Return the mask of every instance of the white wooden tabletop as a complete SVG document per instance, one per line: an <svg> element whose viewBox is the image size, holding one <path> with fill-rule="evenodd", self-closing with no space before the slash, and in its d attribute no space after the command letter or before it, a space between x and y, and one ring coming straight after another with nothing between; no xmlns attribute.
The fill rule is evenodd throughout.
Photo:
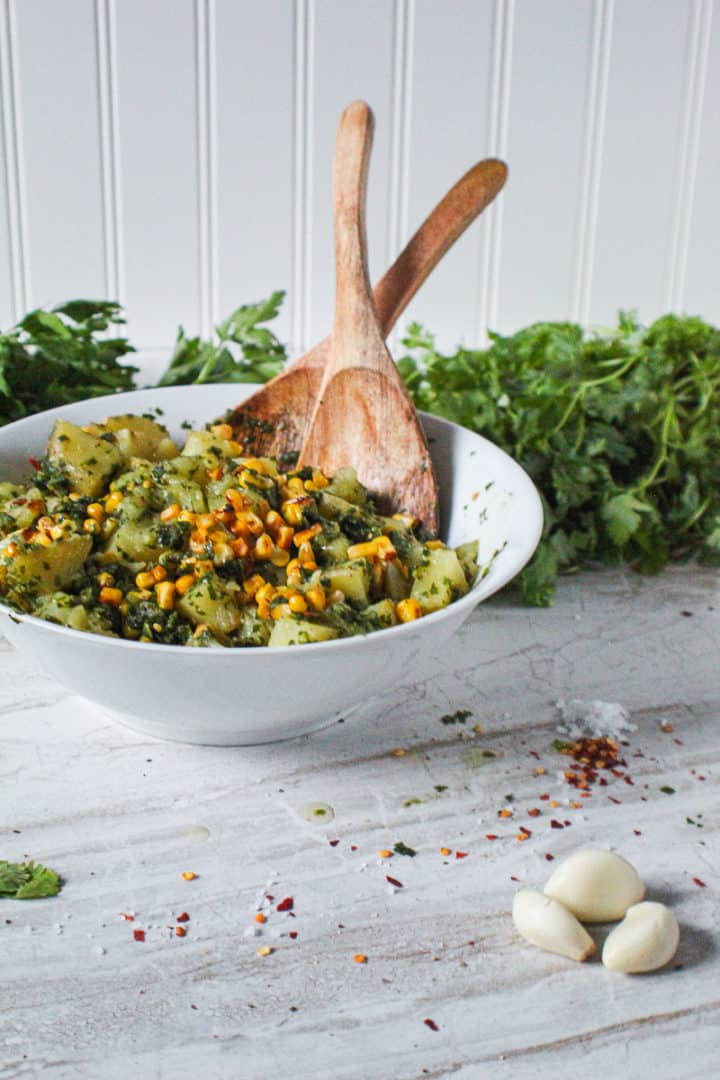
<svg viewBox="0 0 720 1080"><path fill-rule="evenodd" d="M503 597L484 605L429 670L369 703L345 723L295 742L233 750L158 743L116 726L95 707L67 693L0 641L0 859L35 858L60 872L66 884L57 898L35 901L0 900L0 1078L292 1078L299 1080L533 1077L681 1078L714 1076L720 1047L720 955L718 811L720 804L720 577L711 571L678 569L651 580L613 571L563 580L553 609L534 611ZM611 846L635 863L652 897L670 903L681 924L681 947L670 970L636 978L609 973L596 961L581 965L528 947L514 933L508 910L519 884L542 886L554 860L588 841ZM624 751L632 784L616 776L581 802L562 774L569 760L554 750L558 698L596 699L624 704L637 727ZM315 802L335 812L307 820L302 811ZM417 854L378 857L400 841ZM441 723L458 709L471 711L464 723ZM290 896L292 912L276 910ZM508 805L514 818L497 816Z"/></svg>

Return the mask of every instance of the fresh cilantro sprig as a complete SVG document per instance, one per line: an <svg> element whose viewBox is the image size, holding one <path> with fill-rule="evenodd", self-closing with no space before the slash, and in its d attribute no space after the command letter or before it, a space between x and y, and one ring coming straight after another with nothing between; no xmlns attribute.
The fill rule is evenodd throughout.
<svg viewBox="0 0 720 1080"><path fill-rule="evenodd" d="M695 557L705 564L720 565L720 331L697 318L665 315L645 330L633 314L621 313L617 328L593 333L571 323L538 323L510 336L492 334L490 348L441 354L433 336L414 323L408 330L399 367L417 406L481 433L511 453L533 478L543 498L545 521L543 538L535 556L520 578L524 600L538 606L551 604L557 575L596 562L629 563L644 573L656 573L670 561Z"/></svg>
<svg viewBox="0 0 720 1080"><path fill-rule="evenodd" d="M36 310L26 315L18 325L0 336L0 425L36 412L87 398L133 388L135 368L120 362L121 358L135 350L123 336L108 336L106 332L124 324L119 304L108 301L74 300L58 306L50 311Z"/></svg>
<svg viewBox="0 0 720 1080"><path fill-rule="evenodd" d="M54 896L60 891L61 881L57 873L52 870L32 861L25 863L16 863L0 860L0 898L7 897L18 899L34 899Z"/></svg>
<svg viewBox="0 0 720 1080"><path fill-rule="evenodd" d="M241 306L216 327L217 343L203 340L199 337L188 338L181 326L178 332L175 349L169 365L159 382L159 386L217 382L264 383L280 371L287 358L285 347L271 330L261 325L277 317L285 294L277 290L265 301Z"/></svg>

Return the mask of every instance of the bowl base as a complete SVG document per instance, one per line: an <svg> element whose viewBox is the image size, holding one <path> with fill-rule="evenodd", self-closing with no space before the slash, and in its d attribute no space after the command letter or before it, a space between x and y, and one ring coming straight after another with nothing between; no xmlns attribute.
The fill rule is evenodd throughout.
<svg viewBox="0 0 720 1080"><path fill-rule="evenodd" d="M285 742L321 731L346 718L360 708L360 703L350 708L295 727L277 730L273 730L272 734L264 732L256 727L246 731L225 729L217 729L193 736L173 730L171 725L164 721L153 721L131 714L105 708L101 710L108 718L138 734L149 736L160 741L180 743L187 745L237 747L266 745L279 742Z"/></svg>

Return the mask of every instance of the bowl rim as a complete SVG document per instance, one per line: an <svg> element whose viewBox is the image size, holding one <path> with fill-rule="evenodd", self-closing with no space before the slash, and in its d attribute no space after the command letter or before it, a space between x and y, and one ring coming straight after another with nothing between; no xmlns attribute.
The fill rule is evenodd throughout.
<svg viewBox="0 0 720 1080"><path fill-rule="evenodd" d="M5 603L0 595L0 612L17 625L27 623L34 627L93 645L142 651L150 650L154 654L214 656L227 658L294 655L307 655L307 650L332 652L352 650L369 639L384 641L388 634L393 634L393 640L414 635L453 616L468 613L483 601L491 597L517 576L532 557L542 536L544 517L541 497L535 485L523 467L508 453L489 439L443 417L417 410L421 421L425 418L478 440L508 462L527 490L522 494L529 499L529 511L534 510L534 527L528 538L526 552L517 566L517 558L510 567L489 582L490 588L482 589L483 582L491 577L476 580L465 595L453 601L446 607L413 621L361 634L325 641L304 643L301 649L294 645L276 646L271 649L266 646L238 646L226 648L188 649L187 645L176 645L157 642L143 642L71 628L16 610ZM265 384L243 383L209 383L162 387L148 387L73 402L21 418L0 428L0 449L5 434L30 422L37 423L44 417L49 420L60 416L69 409L84 405L101 406L106 403L117 403L120 407L124 399L140 394L155 393L161 394L216 389L235 393L239 397L246 390L246 397ZM164 423L160 414L157 422Z"/></svg>

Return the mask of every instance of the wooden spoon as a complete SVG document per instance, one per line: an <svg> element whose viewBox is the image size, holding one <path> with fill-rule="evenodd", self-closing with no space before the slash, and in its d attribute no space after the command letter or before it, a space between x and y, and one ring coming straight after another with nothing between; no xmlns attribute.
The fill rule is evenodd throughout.
<svg viewBox="0 0 720 1080"><path fill-rule="evenodd" d="M501 190L507 178L507 165L496 159L486 159L474 165L450 190L422 224L373 291L383 338L387 337L400 315L443 256ZM284 457L301 448L321 385L323 369L329 354L330 336L319 343L235 408L229 420L234 430L234 437L244 445L247 451L260 456Z"/></svg>
<svg viewBox="0 0 720 1080"><path fill-rule="evenodd" d="M404 511L418 518L427 534L436 534L438 522L438 491L430 454L412 402L384 342L368 276L365 212L367 176L374 123L372 112L366 102L353 102L342 114L336 138L334 162L334 225L336 280L335 321L320 391L300 455L299 466L314 465L330 476L341 467L353 464L362 483L369 489L382 513Z"/></svg>

